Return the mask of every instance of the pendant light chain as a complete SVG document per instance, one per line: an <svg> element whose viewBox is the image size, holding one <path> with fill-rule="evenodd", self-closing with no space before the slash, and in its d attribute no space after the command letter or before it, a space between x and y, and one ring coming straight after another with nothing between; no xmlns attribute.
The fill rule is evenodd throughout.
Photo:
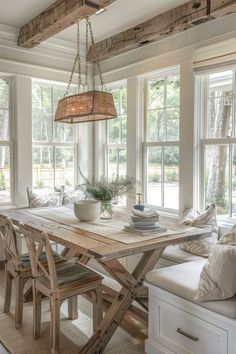
<svg viewBox="0 0 236 354"><path fill-rule="evenodd" d="M193 2L193 7L192 5L193 9L198 9L201 5L201 1L195 0Z"/></svg>
<svg viewBox="0 0 236 354"><path fill-rule="evenodd" d="M81 64L80 47L80 19L77 23L77 53L73 63L73 65L69 80L68 84L64 97L67 97L69 94L70 89L75 71L77 65L78 81L78 92L80 91L80 87L84 86L82 84L81 68Z"/></svg>
<svg viewBox="0 0 236 354"><path fill-rule="evenodd" d="M87 57L88 49L88 40L89 24L89 19L87 16L86 21L86 48L85 69L85 80L84 89L89 91L90 89L88 82L88 61Z"/></svg>
<svg viewBox="0 0 236 354"><path fill-rule="evenodd" d="M82 92L83 90L82 78L81 69L81 63L80 46L80 20L78 20L77 25L77 57L78 63L77 67L78 81L78 92L80 92L80 88L82 88Z"/></svg>
<svg viewBox="0 0 236 354"><path fill-rule="evenodd" d="M78 92L83 91L83 92L90 89L89 87L88 80L88 62L87 55L86 56L85 69L85 84L82 83L81 63L80 46L80 19L77 24L77 54L74 61L69 81L64 97L68 96L72 82L73 76L75 72L77 65L78 83ZM92 43L92 49L94 53L95 58L99 76L102 88L102 91L105 91L105 87L103 79L102 74L100 63L98 59L98 54L96 48L94 39L93 34L91 22L88 16L86 19L86 54L89 52L88 51L88 33L90 32L91 41Z"/></svg>
<svg viewBox="0 0 236 354"><path fill-rule="evenodd" d="M98 70L100 80L102 88L102 91L104 91L104 84L102 74L101 67L98 59L98 55L94 40L93 34L92 27L90 19L88 19L88 22L90 33L92 45L92 49L94 53L96 61L96 63Z"/></svg>
<svg viewBox="0 0 236 354"><path fill-rule="evenodd" d="M103 80L99 59L94 40L91 23L89 17L86 17L85 47L86 55L85 61L81 56L80 19L77 24L77 52L74 61L68 84L64 98L60 99L58 103L54 119L54 121L68 124L88 122L99 121L116 118L117 116L113 95L109 92L105 92L105 86ZM97 90L93 89L89 90L89 79L88 75L89 71L89 64L87 55L89 50L89 35L91 38L91 49L96 60L95 62L98 69L99 79L100 79L102 88ZM74 93L70 94L70 90L74 74L78 74L78 93ZM84 75L82 73L82 64L85 64Z"/></svg>
<svg viewBox="0 0 236 354"><path fill-rule="evenodd" d="M73 77L75 70L76 65L78 60L78 54L77 54L74 60L73 66L72 69L69 80L66 91L64 95L64 97L67 97L69 93L71 84L72 82Z"/></svg>

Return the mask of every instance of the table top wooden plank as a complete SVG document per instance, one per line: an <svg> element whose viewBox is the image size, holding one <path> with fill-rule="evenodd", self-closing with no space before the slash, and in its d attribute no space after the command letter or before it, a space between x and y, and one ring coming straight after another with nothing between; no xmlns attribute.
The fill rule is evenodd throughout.
<svg viewBox="0 0 236 354"><path fill-rule="evenodd" d="M110 259L114 258L114 254L116 254L116 258L124 257L128 255L131 255L148 251L159 248L166 247L170 245L181 244L179 243L190 241L207 238L212 234L209 230L201 229L196 234L188 233L168 236L157 239L153 239L142 242L126 245L128 244L119 244L119 248L114 249L114 245L105 245L97 247L94 247L91 251L95 258Z"/></svg>
<svg viewBox="0 0 236 354"><path fill-rule="evenodd" d="M59 222L53 221L49 218L42 216L37 215L30 213L29 213L28 209L22 209L18 212L24 215L28 218L32 218L32 216L36 219L37 219L43 223L48 223L49 225L54 224L58 224L63 225L63 228L68 230L74 232L78 233L82 235L98 241L106 244L113 243L114 243L114 241L100 235L96 234L96 233L83 230L78 231L78 228L77 228L73 226L69 226L63 223L64 222Z"/></svg>
<svg viewBox="0 0 236 354"><path fill-rule="evenodd" d="M76 250L81 253L87 253L90 248L97 247L104 245L104 242L89 237L85 235L80 234L74 230L68 230L62 226L58 223L53 223L54 224L59 226L55 230L47 227L53 224L45 218L34 216L36 215L31 215L24 213L21 211L14 210L12 211L7 211L3 213L11 218L13 222L17 224L21 222L29 225L43 232L47 232L51 240L55 242L59 243L64 246Z"/></svg>
<svg viewBox="0 0 236 354"><path fill-rule="evenodd" d="M45 217L39 216L28 212L27 209L4 210L3 214L9 216L15 224L22 222L40 230L47 232L51 240L79 252L80 253L89 255L99 260L112 259L129 256L130 255L176 244L186 241L194 240L205 237L209 237L210 233L209 229L190 229L175 223L176 231L183 230L186 232L179 234L166 236L159 238L147 240L144 239L142 242L138 242L131 244L125 244L121 242L109 239L94 233L79 229L72 226L68 226L58 222L53 221L53 222Z"/></svg>

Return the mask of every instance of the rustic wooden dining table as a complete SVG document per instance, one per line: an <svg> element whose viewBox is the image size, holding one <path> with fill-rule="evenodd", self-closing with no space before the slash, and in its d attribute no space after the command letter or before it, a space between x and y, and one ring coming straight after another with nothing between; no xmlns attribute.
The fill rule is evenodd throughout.
<svg viewBox="0 0 236 354"><path fill-rule="evenodd" d="M116 291L104 285L104 299L110 301L110 305L101 322L98 328L86 344L78 353L83 354L102 353L104 349L116 330L121 324L127 312L146 321L148 316L148 301L143 283L147 272L153 270L166 247L171 245L175 245L185 241L189 241L209 237L210 233L209 229L192 228L179 225L177 220L174 222L167 218L162 218L162 224L168 227L167 232L160 235L157 234L150 237L127 233L122 230L122 225L128 222L129 216L129 212L124 210L116 212L113 220L107 221L99 221L88 223L81 223L75 217L72 209L63 207L59 208L21 209L8 210L3 213L11 218L14 224L22 223L33 226L39 230L46 231L52 241L64 246L63 255L68 258L77 256L81 262L86 264L92 259L99 263L114 280L120 284L120 290ZM136 262L135 268L132 272L127 269L119 259L130 256L141 253L141 257L134 257Z"/></svg>

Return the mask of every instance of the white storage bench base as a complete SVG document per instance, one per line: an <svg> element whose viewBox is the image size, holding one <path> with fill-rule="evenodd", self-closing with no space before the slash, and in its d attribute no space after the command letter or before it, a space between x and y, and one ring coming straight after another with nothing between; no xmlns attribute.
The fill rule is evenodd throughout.
<svg viewBox="0 0 236 354"><path fill-rule="evenodd" d="M148 338L145 344L145 350L147 354L236 354L236 298L222 301L215 301L196 303L193 298L196 291L201 270L205 262L191 262L159 270L156 270L147 274L145 284L149 289L149 321ZM176 286L177 294L173 293ZM197 269L194 273L193 269Z"/></svg>

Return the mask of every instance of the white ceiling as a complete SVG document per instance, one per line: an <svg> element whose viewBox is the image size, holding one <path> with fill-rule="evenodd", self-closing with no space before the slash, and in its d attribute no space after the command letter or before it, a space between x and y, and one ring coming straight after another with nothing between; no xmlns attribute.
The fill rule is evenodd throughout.
<svg viewBox="0 0 236 354"><path fill-rule="evenodd" d="M148 19L186 2L187 0L117 0L109 6L104 13L97 16L93 16L92 21L95 36L95 40L98 41L136 25ZM0 0L0 24L3 24L19 28L53 3L56 0ZM55 36L57 38L70 41L75 41L76 37L76 30L74 25Z"/></svg>

